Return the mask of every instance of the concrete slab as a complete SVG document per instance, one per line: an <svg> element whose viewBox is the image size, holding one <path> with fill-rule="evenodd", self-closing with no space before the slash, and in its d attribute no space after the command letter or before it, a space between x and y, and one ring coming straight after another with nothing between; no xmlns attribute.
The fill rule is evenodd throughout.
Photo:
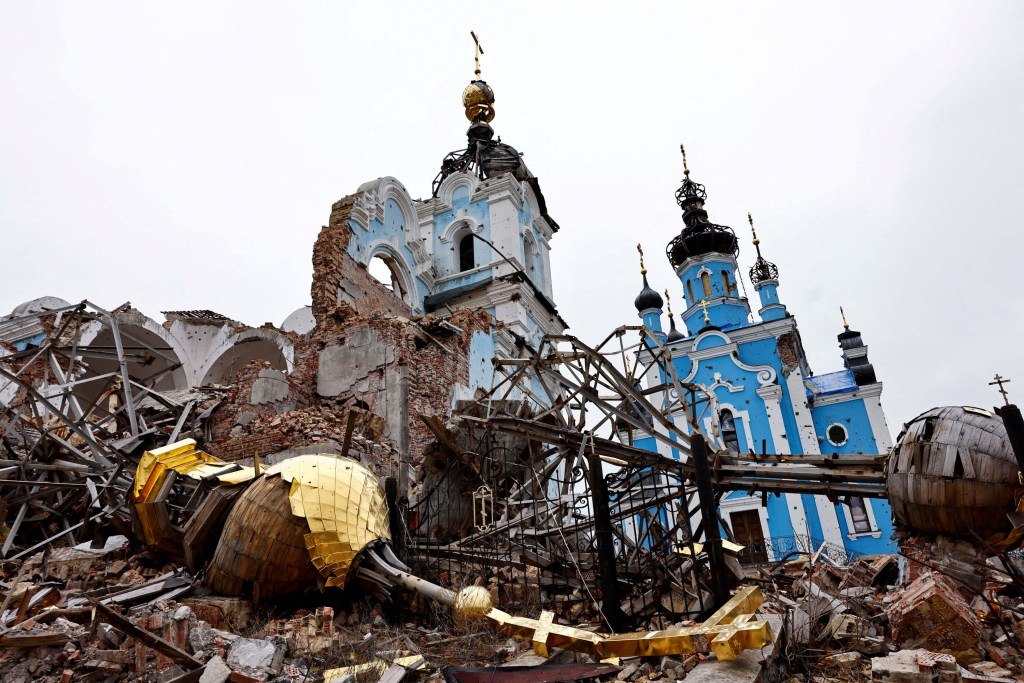
<svg viewBox="0 0 1024 683"><path fill-rule="evenodd" d="M285 374L281 371L270 369L262 369L252 387L251 394L251 404L256 405L275 403L288 398L289 386Z"/></svg>

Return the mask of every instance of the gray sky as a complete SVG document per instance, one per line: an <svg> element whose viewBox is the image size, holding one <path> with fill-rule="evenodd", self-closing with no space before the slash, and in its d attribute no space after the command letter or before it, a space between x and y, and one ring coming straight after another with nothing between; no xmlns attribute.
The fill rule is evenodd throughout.
<svg viewBox="0 0 1024 683"><path fill-rule="evenodd" d="M552 241L555 299L573 334L595 344L617 325L636 322L632 301L640 286L634 244L644 242L653 287L670 288L679 309L683 293L662 251L682 225L673 195L682 177L678 143L686 142L693 178L707 185L711 220L732 226L742 238L743 276L754 259L745 217L753 212L765 256L780 267L780 296L797 318L812 367L819 375L842 367L836 340L840 303L869 346L894 437L903 421L934 405L966 403L990 407L998 397L987 383L996 371L1015 379L1013 396L1024 403L1024 374L1018 350L1024 331L1018 273L1024 201L1017 185L1024 176L1024 42L1024 4L1019 2L631 3L269 3L7 3L0 6L0 314L43 294L113 307L127 301L159 320L161 310L209 308L254 325L281 320L309 300L312 244L334 201L379 175L394 175L416 196L427 196L442 157L466 141L459 94L472 75L471 27L484 42L483 77L496 89L496 133L523 153L562 229Z"/></svg>

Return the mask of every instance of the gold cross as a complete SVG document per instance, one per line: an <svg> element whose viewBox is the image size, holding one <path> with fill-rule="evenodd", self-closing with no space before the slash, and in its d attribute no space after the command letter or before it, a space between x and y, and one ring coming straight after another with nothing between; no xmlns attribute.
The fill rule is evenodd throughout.
<svg viewBox="0 0 1024 683"><path fill-rule="evenodd" d="M638 252L640 256L641 274L646 276L647 271L644 264L644 255L642 247L639 242L636 246Z"/></svg>
<svg viewBox="0 0 1024 683"><path fill-rule="evenodd" d="M842 317L843 322L844 330L849 330L849 325L845 316L842 306L840 306L841 317Z"/></svg>
<svg viewBox="0 0 1024 683"><path fill-rule="evenodd" d="M669 290L666 288L664 291L665 296L668 310L668 315L671 319L673 316L673 312L672 312L670 299Z"/></svg>
<svg viewBox="0 0 1024 683"><path fill-rule="evenodd" d="M994 376L994 381L990 382L989 381L989 385L999 385L999 391L1002 395L1004 399L1005 404L1009 406L1008 394L1003 385L1010 382L1011 380L1002 378L998 373Z"/></svg>
<svg viewBox="0 0 1024 683"><path fill-rule="evenodd" d="M708 304L706 298L698 304L703 310L704 316L704 320L705 324L710 324L710 318L707 311Z"/></svg>
<svg viewBox="0 0 1024 683"><path fill-rule="evenodd" d="M471 31L471 35L473 39L475 47L475 74L478 81L480 76L481 74L480 63L479 56L485 53L474 31Z"/></svg>
<svg viewBox="0 0 1024 683"><path fill-rule="evenodd" d="M684 175L689 176L689 168L688 170L685 148L683 144L680 144L680 150L683 158L684 170Z"/></svg>

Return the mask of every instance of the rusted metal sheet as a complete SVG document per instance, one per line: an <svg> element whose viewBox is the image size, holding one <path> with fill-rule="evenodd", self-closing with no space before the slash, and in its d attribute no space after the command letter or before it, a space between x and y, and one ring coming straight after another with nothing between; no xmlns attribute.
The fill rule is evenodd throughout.
<svg viewBox="0 0 1024 683"><path fill-rule="evenodd" d="M620 671L621 667L603 664L555 664L557 665L489 667L456 667L450 666L442 668L442 674L447 683L558 683L576 681L591 681L610 676Z"/></svg>

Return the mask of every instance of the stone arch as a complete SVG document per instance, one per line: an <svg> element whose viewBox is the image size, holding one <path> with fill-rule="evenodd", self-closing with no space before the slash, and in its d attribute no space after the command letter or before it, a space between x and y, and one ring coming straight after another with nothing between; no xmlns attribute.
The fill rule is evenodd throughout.
<svg viewBox="0 0 1024 683"><path fill-rule="evenodd" d="M412 274L412 268L393 245L387 242L376 242L369 246L366 253L365 265L369 271L371 263L376 259L380 259L386 265L392 276L391 287L372 274L370 275L380 282L400 299L407 304L413 307L417 307L415 303L421 300L416 282Z"/></svg>
<svg viewBox="0 0 1024 683"><path fill-rule="evenodd" d="M163 391L188 387L191 370L191 360L185 350L173 336L154 320L134 310L113 314L127 364L127 372L132 381L147 388ZM85 326L79 345L79 359L82 368L76 395L83 405L91 405L96 401L99 411L105 409L100 399L110 384L109 379L98 379L106 375L119 376L120 367L117 359L114 333L111 327L99 319ZM96 381L81 382L94 376Z"/></svg>
<svg viewBox="0 0 1024 683"><path fill-rule="evenodd" d="M232 335L211 353L204 366L200 385L219 384L230 384L239 370L255 359L269 362L274 369L290 374L294 367L294 350L292 342L285 336L274 330L261 328L248 330Z"/></svg>

